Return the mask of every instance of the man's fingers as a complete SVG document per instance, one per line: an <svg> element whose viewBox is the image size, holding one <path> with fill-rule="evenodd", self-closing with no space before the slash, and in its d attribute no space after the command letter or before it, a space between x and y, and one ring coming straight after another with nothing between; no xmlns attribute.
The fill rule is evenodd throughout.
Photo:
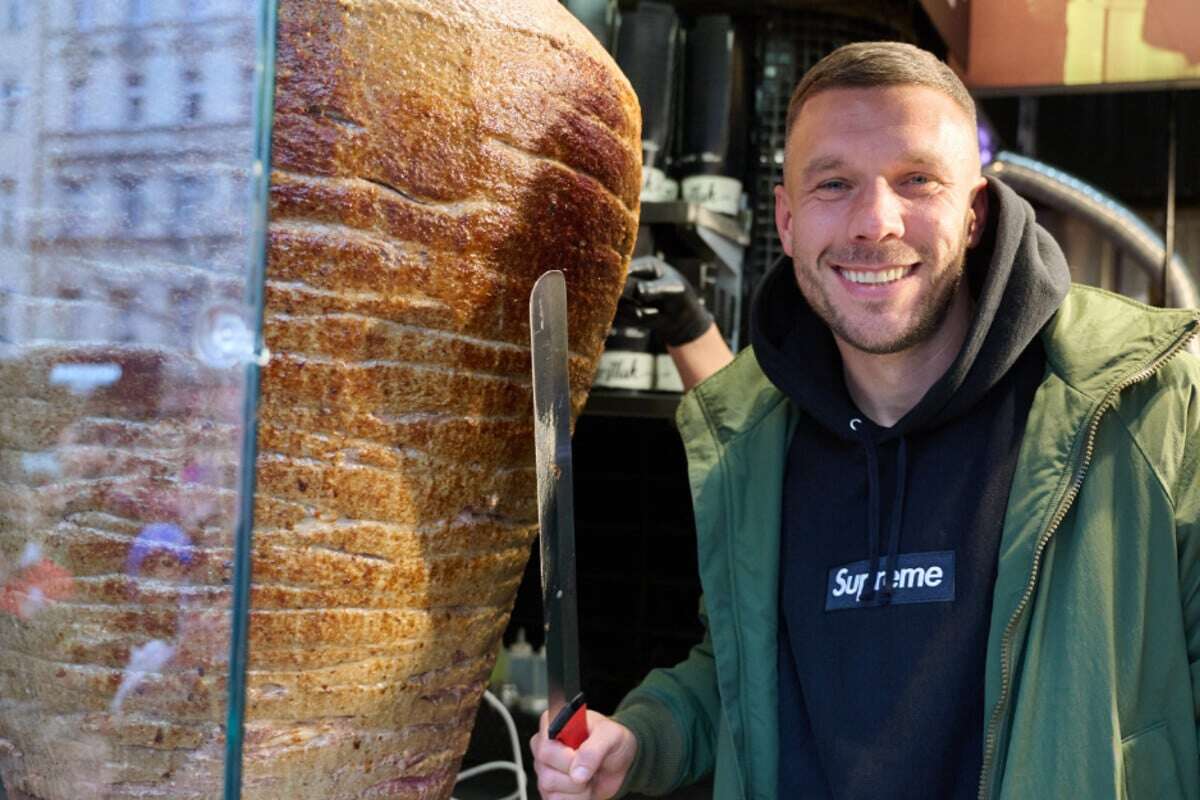
<svg viewBox="0 0 1200 800"><path fill-rule="evenodd" d="M535 768L538 789L543 798L554 793L566 795L581 795L586 793L591 789L586 782L582 783L576 782L566 773L539 763Z"/></svg>
<svg viewBox="0 0 1200 800"><path fill-rule="evenodd" d="M530 742L534 750L538 788L543 800L595 800L613 795L624 781L636 752L637 744L632 733L626 727L590 709L587 713L589 736L576 750L546 738L546 719L542 719L542 731Z"/></svg>
<svg viewBox="0 0 1200 800"><path fill-rule="evenodd" d="M572 780L580 784L586 784L600 767L608 752L608 748L601 743L596 743L594 735L589 735L589 739L585 741L575 753L574 757L568 767L568 773Z"/></svg>
<svg viewBox="0 0 1200 800"><path fill-rule="evenodd" d="M572 779L578 783L586 783L599 770L610 753L621 744L621 728L611 724L600 724L592 726L588 737L574 753L574 758L570 764L568 773Z"/></svg>
<svg viewBox="0 0 1200 800"><path fill-rule="evenodd" d="M541 796L541 800L593 800L594 796L590 788L586 788L578 792L544 792L539 789L539 793Z"/></svg>
<svg viewBox="0 0 1200 800"><path fill-rule="evenodd" d="M539 732L530 742L531 750L536 761L562 773L566 773L570 768L575 756L575 751L559 742L547 738L543 732Z"/></svg>
<svg viewBox="0 0 1200 800"><path fill-rule="evenodd" d="M619 301L612 328L637 327L650 323L660 313L658 309L647 306L640 306L638 299L622 297Z"/></svg>
<svg viewBox="0 0 1200 800"><path fill-rule="evenodd" d="M629 276L640 280L653 280L661 277L661 273L658 267L653 264L643 264L631 267L628 273Z"/></svg>
<svg viewBox="0 0 1200 800"><path fill-rule="evenodd" d="M653 257L641 257L630 262L628 273L631 277L642 279L655 279L661 277L663 272L657 259Z"/></svg>
<svg viewBox="0 0 1200 800"><path fill-rule="evenodd" d="M591 790L587 781L578 782L572 779L568 772L576 754L574 750L556 741L546 738L543 733L538 733L530 743L534 754L538 790L543 800L581 800L591 797Z"/></svg>
<svg viewBox="0 0 1200 800"><path fill-rule="evenodd" d="M539 731L530 739L529 743L531 752L536 760L540 758L540 750L542 741L544 741L548 726L548 711L541 714L539 721Z"/></svg>
<svg viewBox="0 0 1200 800"><path fill-rule="evenodd" d="M656 316L660 313L659 309L651 307L638 307L636 310L637 319L640 321L649 319Z"/></svg>
<svg viewBox="0 0 1200 800"><path fill-rule="evenodd" d="M665 278L653 281L640 283L636 289L639 300L648 301L667 296L676 296L687 292L689 288L679 281L671 278Z"/></svg>

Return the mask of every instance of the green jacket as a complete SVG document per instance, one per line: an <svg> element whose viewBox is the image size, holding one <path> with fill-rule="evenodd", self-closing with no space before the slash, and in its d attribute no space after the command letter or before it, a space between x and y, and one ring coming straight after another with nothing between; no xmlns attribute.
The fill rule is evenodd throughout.
<svg viewBox="0 0 1200 800"><path fill-rule="evenodd" d="M1060 797L1200 800L1200 758L1196 725L1200 715L1200 361L1182 350L1200 326L1200 312L1154 310L1108 292L1076 286L1042 334L1048 365L1030 411L1003 527L987 652L985 749L979 796L1007 800ZM785 455L797 410L763 375L749 350L686 397L677 418L688 452L708 634L681 665L653 672L623 702L615 717L635 731L640 750L623 790L660 794L714 772L716 800L773 798L778 769L776 648L780 511Z"/></svg>

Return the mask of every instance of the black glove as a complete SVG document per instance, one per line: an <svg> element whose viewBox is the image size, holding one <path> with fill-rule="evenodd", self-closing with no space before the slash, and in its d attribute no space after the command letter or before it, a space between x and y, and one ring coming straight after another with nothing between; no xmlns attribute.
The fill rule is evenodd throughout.
<svg viewBox="0 0 1200 800"><path fill-rule="evenodd" d="M657 257L648 256L635 259L631 262L625 287L619 301L614 326L632 326L649 328L657 333L667 345L677 347L695 340L707 331L714 321L712 314L706 309L688 280L674 268Z"/></svg>

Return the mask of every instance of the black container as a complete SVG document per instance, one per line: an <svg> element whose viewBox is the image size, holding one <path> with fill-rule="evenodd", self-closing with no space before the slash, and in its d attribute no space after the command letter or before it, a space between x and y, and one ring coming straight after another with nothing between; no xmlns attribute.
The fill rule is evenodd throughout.
<svg viewBox="0 0 1200 800"><path fill-rule="evenodd" d="M723 175L743 180L744 176L750 93L743 35L729 15L706 15L697 17L693 26L686 33L684 80L680 130L680 146L676 172L680 178L694 175Z"/></svg>
<svg viewBox="0 0 1200 800"><path fill-rule="evenodd" d="M672 125L672 104L676 74L676 50L679 33L679 19L672 5L660 2L643 2L634 10L622 13L619 21L615 56L618 64L633 86L642 109L644 162L647 167L660 166L667 153Z"/></svg>
<svg viewBox="0 0 1200 800"><path fill-rule="evenodd" d="M651 332L646 328L623 326L611 329L605 341L605 350L609 350L638 353L651 352Z"/></svg>

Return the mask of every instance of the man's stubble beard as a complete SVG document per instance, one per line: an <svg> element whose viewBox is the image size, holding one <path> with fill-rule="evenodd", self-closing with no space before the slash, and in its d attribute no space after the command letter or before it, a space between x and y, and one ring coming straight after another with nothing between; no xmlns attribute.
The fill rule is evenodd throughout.
<svg viewBox="0 0 1200 800"><path fill-rule="evenodd" d="M915 322L887 341L870 341L852 327L829 299L827 291L816 277L817 271L832 268L820 265L820 257L817 265L794 270L800 291L809 304L836 337L858 350L875 355L898 353L919 345L933 337L945 322L964 275L968 237L965 223L958 247L949 267L939 277L929 301L919 309ZM918 250L922 267L928 267L930 261ZM872 304L866 304L867 312L873 311Z"/></svg>

